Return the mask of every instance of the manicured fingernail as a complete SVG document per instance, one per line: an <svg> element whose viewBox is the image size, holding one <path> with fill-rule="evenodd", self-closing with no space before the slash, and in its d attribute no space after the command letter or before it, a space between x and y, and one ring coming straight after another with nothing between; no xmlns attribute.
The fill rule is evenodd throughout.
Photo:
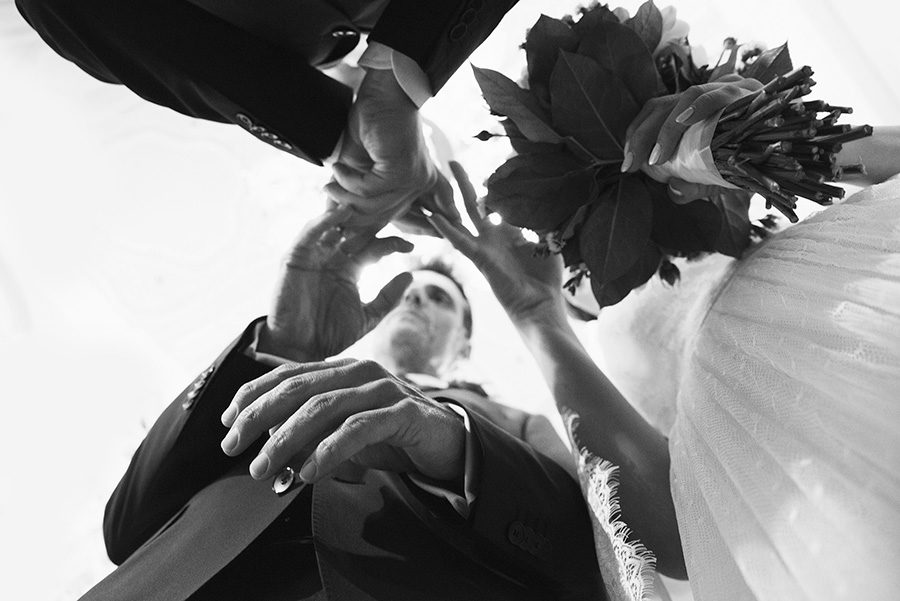
<svg viewBox="0 0 900 601"><path fill-rule="evenodd" d="M661 146L657 143L653 148L649 157L648 164L651 165L655 165L659 158L661 151Z"/></svg>
<svg viewBox="0 0 900 601"><path fill-rule="evenodd" d="M304 464L301 468L299 475L303 481L308 483L312 481L315 477L317 471L317 467L315 462L311 456Z"/></svg>
<svg viewBox="0 0 900 601"><path fill-rule="evenodd" d="M221 417L221 422L224 426L229 427L233 424L238 412L236 404L231 404L223 413Z"/></svg>
<svg viewBox="0 0 900 601"><path fill-rule="evenodd" d="M675 119L676 123L683 124L693 115L694 111L694 107L689 107L679 114Z"/></svg>
<svg viewBox="0 0 900 601"><path fill-rule="evenodd" d="M221 448L226 454L231 452L237 445L239 438L239 434L237 430L231 429L227 434L225 438L221 441Z"/></svg>
<svg viewBox="0 0 900 601"><path fill-rule="evenodd" d="M683 193L671 185L669 185L668 188L670 193L678 197L682 197Z"/></svg>
<svg viewBox="0 0 900 601"><path fill-rule="evenodd" d="M269 467L270 462L268 456L264 453L260 453L252 462L249 467L250 472L253 477L258 479L264 477Z"/></svg>
<svg viewBox="0 0 900 601"><path fill-rule="evenodd" d="M628 171L633 162L634 156L630 151L626 151L624 157L621 167L621 172L624 173Z"/></svg>

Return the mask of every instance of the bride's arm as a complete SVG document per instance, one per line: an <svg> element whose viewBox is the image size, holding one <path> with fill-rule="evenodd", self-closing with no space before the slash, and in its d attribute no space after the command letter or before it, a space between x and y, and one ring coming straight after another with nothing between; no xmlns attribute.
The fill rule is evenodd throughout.
<svg viewBox="0 0 900 601"><path fill-rule="evenodd" d="M900 174L900 126L876 126L872 136L845 143L837 159L837 164L842 165L856 164L861 162L865 167L866 173L844 175L843 180L849 183L861 185L867 185L880 183L895 175Z"/></svg>
<svg viewBox="0 0 900 601"><path fill-rule="evenodd" d="M561 275L558 257L534 258L532 245L523 239L519 230L507 225L494 226L477 211L474 190L460 167L452 164L470 215L480 233L477 238L438 215L433 216L433 225L481 270L538 364L562 415L579 417L573 432L576 445L594 455L610 461L619 467L619 497L622 519L637 538L656 554L658 571L673 577L686 577L683 557L669 484L669 456L666 438L645 420L602 373L584 349L568 322L560 289Z"/></svg>

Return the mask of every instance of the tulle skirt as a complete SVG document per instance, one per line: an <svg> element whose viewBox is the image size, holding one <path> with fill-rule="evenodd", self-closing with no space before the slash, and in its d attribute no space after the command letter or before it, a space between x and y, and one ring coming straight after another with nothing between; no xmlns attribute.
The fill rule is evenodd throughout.
<svg viewBox="0 0 900 601"><path fill-rule="evenodd" d="M670 435L672 489L692 588L697 601L782 600L900 600L900 182L893 181L870 188L770 238L734 267L713 298L691 344L679 389L675 422Z"/></svg>

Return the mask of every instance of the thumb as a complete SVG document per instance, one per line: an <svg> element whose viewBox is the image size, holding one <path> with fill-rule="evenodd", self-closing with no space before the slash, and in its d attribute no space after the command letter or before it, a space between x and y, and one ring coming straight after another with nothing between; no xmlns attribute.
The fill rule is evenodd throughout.
<svg viewBox="0 0 900 601"><path fill-rule="evenodd" d="M383 287L375 299L364 306L364 311L366 318L368 332L372 329L392 310L398 305L404 293L411 283L413 278L412 274L407 271L396 276L387 284Z"/></svg>

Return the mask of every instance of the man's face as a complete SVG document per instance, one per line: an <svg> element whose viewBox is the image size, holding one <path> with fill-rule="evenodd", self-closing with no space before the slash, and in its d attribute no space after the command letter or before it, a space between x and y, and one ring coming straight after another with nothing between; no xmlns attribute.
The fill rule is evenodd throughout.
<svg viewBox="0 0 900 601"><path fill-rule="evenodd" d="M468 339L464 324L464 316L468 303L452 279L433 271L424 270L413 272L413 281L407 289L398 307L388 314L376 330L377 344L383 352L389 353L400 366L411 372L416 371L439 374L468 348Z"/></svg>

